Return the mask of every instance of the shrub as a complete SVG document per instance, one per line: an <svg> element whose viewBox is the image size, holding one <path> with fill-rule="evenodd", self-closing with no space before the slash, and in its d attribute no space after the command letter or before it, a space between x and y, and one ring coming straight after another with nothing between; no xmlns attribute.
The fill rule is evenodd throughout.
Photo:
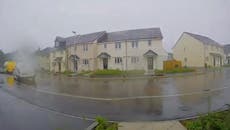
<svg viewBox="0 0 230 130"><path fill-rule="evenodd" d="M122 75L123 73L123 71L118 70L114 70L110 69L112 70L97 70L91 74L95 76L96 75Z"/></svg>
<svg viewBox="0 0 230 130"><path fill-rule="evenodd" d="M201 116L197 119L185 122L185 126L189 129L187 130L230 130L230 124L229 126L230 118L230 111L224 111L226 112L214 113L209 113L209 114L205 116Z"/></svg>
<svg viewBox="0 0 230 130"><path fill-rule="evenodd" d="M69 75L74 73L70 71L69 71L64 71L63 74L65 75Z"/></svg>
<svg viewBox="0 0 230 130"><path fill-rule="evenodd" d="M117 130L118 128L118 127L117 123L112 123L108 122L105 118L99 116L95 118L97 119L95 120L99 123L98 124L95 129L96 130Z"/></svg>

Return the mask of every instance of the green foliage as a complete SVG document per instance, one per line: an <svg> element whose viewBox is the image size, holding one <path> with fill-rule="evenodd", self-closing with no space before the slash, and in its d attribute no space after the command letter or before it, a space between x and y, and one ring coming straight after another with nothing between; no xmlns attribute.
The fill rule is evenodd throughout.
<svg viewBox="0 0 230 130"><path fill-rule="evenodd" d="M78 75L82 76L89 75L93 72L92 71L88 71L82 70Z"/></svg>
<svg viewBox="0 0 230 130"><path fill-rule="evenodd" d="M74 73L70 71L69 71L64 71L63 74L65 75L69 75Z"/></svg>
<svg viewBox="0 0 230 130"><path fill-rule="evenodd" d="M98 124L95 129L96 130L118 130L118 127L117 123L113 123L107 122L109 121L104 118L99 116L95 118L97 119L95 120L99 123Z"/></svg>
<svg viewBox="0 0 230 130"><path fill-rule="evenodd" d="M111 70L97 70L92 73L92 76L98 76L102 75L100 76L107 75L113 75L111 76L118 75L122 75L123 73L123 71L116 69L118 70L109 69Z"/></svg>
<svg viewBox="0 0 230 130"><path fill-rule="evenodd" d="M5 61L6 61L6 57L3 51L1 49L0 52L0 67L2 67L3 66Z"/></svg>
<svg viewBox="0 0 230 130"><path fill-rule="evenodd" d="M201 116L197 119L188 121L185 122L185 126L189 129L187 130L230 130L230 124L229 126L230 118L230 111L223 111L225 112L215 113L211 113L205 116Z"/></svg>
<svg viewBox="0 0 230 130"><path fill-rule="evenodd" d="M126 70L128 71L123 71L123 74L126 75L144 75L145 71L146 70Z"/></svg>
<svg viewBox="0 0 230 130"><path fill-rule="evenodd" d="M170 70L155 70L155 74L158 75L168 74L181 73L194 72L195 70L195 69L184 67L186 68L177 68Z"/></svg>

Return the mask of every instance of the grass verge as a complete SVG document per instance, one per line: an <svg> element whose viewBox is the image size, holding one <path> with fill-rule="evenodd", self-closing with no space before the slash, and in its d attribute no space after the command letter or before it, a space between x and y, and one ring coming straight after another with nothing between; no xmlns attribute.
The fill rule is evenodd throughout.
<svg viewBox="0 0 230 130"><path fill-rule="evenodd" d="M102 117L98 116L97 118L96 116L96 122L99 124L93 129L96 130L118 130L118 123L112 122L108 122L108 120Z"/></svg>
<svg viewBox="0 0 230 130"><path fill-rule="evenodd" d="M208 115L202 115L198 117L200 118L194 119L181 121L182 124L189 130L230 130L230 110L227 110L222 112L217 112L206 114Z"/></svg>
<svg viewBox="0 0 230 130"><path fill-rule="evenodd" d="M158 75L169 74L182 73L194 72L195 70L196 69L188 68L175 68L177 69L167 70L155 70L155 74Z"/></svg>

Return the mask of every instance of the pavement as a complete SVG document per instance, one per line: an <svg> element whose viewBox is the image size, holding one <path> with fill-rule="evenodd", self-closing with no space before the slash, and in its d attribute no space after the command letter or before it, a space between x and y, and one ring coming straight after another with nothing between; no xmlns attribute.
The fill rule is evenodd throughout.
<svg viewBox="0 0 230 130"><path fill-rule="evenodd" d="M186 128L178 121L175 120L171 121L167 121L151 122L123 122L119 123L119 129L117 130L186 130Z"/></svg>

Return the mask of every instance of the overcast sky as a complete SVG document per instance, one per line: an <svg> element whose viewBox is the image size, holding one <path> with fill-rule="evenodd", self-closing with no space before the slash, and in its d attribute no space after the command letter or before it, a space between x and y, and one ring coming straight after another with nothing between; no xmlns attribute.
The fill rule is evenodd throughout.
<svg viewBox="0 0 230 130"><path fill-rule="evenodd" d="M73 29L78 34L82 34L105 30L109 32L131 29L155 27L160 27L164 37L164 46L167 51L171 51L171 49L182 32L186 31L200 34L208 36L213 39L222 44L230 44L230 0L0 0L0 49L2 49L6 52L12 51L25 45L33 46L35 48L42 48L54 45L54 40L57 35L65 37L73 35L72 33Z"/></svg>

